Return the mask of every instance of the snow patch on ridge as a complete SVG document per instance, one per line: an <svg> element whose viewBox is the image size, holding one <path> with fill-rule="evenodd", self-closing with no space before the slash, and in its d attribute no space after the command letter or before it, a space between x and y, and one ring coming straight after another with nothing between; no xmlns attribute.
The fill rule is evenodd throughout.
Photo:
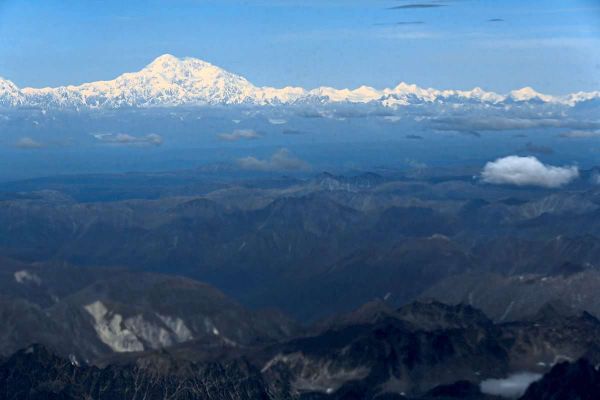
<svg viewBox="0 0 600 400"><path fill-rule="evenodd" d="M175 341L170 331L164 328L145 320L140 314L124 320L124 325L129 331L133 332L136 337L151 348L155 349L173 345Z"/></svg>
<svg viewBox="0 0 600 400"><path fill-rule="evenodd" d="M123 326L123 317L119 314L110 312L101 301L97 301L83 307L94 319L94 328L100 340L116 352L126 352L143 351L144 347L137 337L130 330Z"/></svg>
<svg viewBox="0 0 600 400"><path fill-rule="evenodd" d="M279 354L265 364L261 371L263 373L280 363L286 364L294 373L295 378L291 385L298 391L317 391L329 394L333 393L347 382L354 380L364 379L370 372L370 368L358 366L352 368L348 368L336 366L334 361L328 360L313 359L301 353L292 353L290 354Z"/></svg>
<svg viewBox="0 0 600 400"><path fill-rule="evenodd" d="M149 320L140 314L125 319L119 314L111 311L100 301L96 301L83 307L94 318L94 328L100 340L116 352L125 352L142 351L147 348L157 349L170 346L177 343L193 340L193 335L181 318L159 315L155 321Z"/></svg>
<svg viewBox="0 0 600 400"><path fill-rule="evenodd" d="M21 270L14 273L14 278L16 282L21 284L32 283L38 286L41 285L42 281L41 278L34 273L32 273L26 270Z"/></svg>
<svg viewBox="0 0 600 400"><path fill-rule="evenodd" d="M186 325L182 319L175 317L159 315L158 316L162 321L172 332L175 336L177 342L183 342L188 341L193 339L192 333Z"/></svg>

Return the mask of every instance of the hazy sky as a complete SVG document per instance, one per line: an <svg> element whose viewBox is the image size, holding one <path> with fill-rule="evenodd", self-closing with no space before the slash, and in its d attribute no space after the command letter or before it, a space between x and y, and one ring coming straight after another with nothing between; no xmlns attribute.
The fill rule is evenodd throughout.
<svg viewBox="0 0 600 400"><path fill-rule="evenodd" d="M353 87L364 84L381 88L394 86L401 81L440 88L470 88L477 86L501 92L529 85L541 91L558 94L582 90L600 90L600 0L553 1L495 0L404 1L400 0L228 0L112 1L0 0L0 76L12 80L20 86L50 86L113 78L122 72L138 70L162 53L200 58L244 76L257 85L284 85Z"/></svg>

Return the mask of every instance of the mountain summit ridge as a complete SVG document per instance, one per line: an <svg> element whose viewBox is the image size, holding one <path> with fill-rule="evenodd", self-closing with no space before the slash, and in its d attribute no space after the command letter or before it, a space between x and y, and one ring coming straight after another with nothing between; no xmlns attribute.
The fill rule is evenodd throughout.
<svg viewBox="0 0 600 400"><path fill-rule="evenodd" d="M350 103L373 103L393 108L430 103L467 103L498 104L514 102L537 102L573 106L580 102L600 99L600 91L574 93L564 96L554 96L540 93L529 87L514 90L505 95L483 90L479 87L469 90L438 90L401 82L393 88L377 89L364 85L354 89L340 89L324 86L309 90L301 87L287 86L283 88L258 87L242 76L228 71L201 59L189 57L178 58L170 54L164 54L155 59L139 71L124 73L114 79L67 86L36 88L27 87L20 89L12 81L0 78L0 106L9 107L74 108L172 107L186 105L238 105L242 104L259 106L272 105Z"/></svg>

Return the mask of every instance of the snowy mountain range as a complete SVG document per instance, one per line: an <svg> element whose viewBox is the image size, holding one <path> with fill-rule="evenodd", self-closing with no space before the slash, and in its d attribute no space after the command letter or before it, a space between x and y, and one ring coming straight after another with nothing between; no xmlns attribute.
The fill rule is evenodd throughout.
<svg viewBox="0 0 600 400"><path fill-rule="evenodd" d="M13 108L24 107L83 109L138 107L171 107L185 105L277 105L345 103L372 103L394 108L416 104L441 103L499 105L518 102L544 103L570 106L600 98L600 91L574 93L564 96L554 96L540 93L528 86L504 95L477 88L468 91L458 90L440 90L402 83L395 87L380 90L366 86L353 89L337 89L330 87L321 87L310 90L299 87L257 87L243 77L224 70L207 62L193 58L179 58L167 54L159 57L138 72L122 74L113 80L87 83L77 86L64 86L53 88L18 88L12 81L0 79L0 106Z"/></svg>

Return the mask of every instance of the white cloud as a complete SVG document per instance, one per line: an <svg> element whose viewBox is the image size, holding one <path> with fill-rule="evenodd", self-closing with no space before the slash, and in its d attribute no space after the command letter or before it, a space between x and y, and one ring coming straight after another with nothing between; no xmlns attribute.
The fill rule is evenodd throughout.
<svg viewBox="0 0 600 400"><path fill-rule="evenodd" d="M383 119L387 121L392 123L400 121L403 118L400 116L392 115L394 116L384 116Z"/></svg>
<svg viewBox="0 0 600 400"><path fill-rule="evenodd" d="M270 118L268 120L270 124L275 125L280 125L288 123L286 122L288 121L284 119Z"/></svg>
<svg viewBox="0 0 600 400"><path fill-rule="evenodd" d="M237 141L243 139L257 139L261 137L259 133L251 129L238 129L230 133L222 133L217 136L222 140L232 142Z"/></svg>
<svg viewBox="0 0 600 400"><path fill-rule="evenodd" d="M109 144L122 145L152 145L157 146L162 144L163 140L161 136L157 134L150 134L143 136L135 136L128 134L120 133L116 134L108 133L101 133L92 135L99 141Z"/></svg>
<svg viewBox="0 0 600 400"><path fill-rule="evenodd" d="M44 144L29 137L24 137L22 138L16 142L16 147L24 149L36 149L44 147Z"/></svg>
<svg viewBox="0 0 600 400"><path fill-rule="evenodd" d="M420 170L427 168L427 164L413 159L404 159L405 162L410 168Z"/></svg>
<svg viewBox="0 0 600 400"><path fill-rule="evenodd" d="M530 384L540 379L543 375L529 372L524 372L520 373L514 374L504 379L488 379L481 382L480 387L482 393L510 398L517 398L523 394Z"/></svg>
<svg viewBox="0 0 600 400"><path fill-rule="evenodd" d="M242 169L262 171L273 171L288 170L305 171L310 170L310 165L304 161L294 156L287 149L283 148L277 151L268 159L260 159L250 156L238 159L238 164Z"/></svg>
<svg viewBox="0 0 600 400"><path fill-rule="evenodd" d="M524 186L528 185L555 188L566 184L578 177L579 173L577 166L566 166L560 167L543 164L537 158L532 156L524 157L514 155L498 159L492 162L488 162L483 169L481 175L483 181L494 184L510 184L520 186Z"/></svg>

